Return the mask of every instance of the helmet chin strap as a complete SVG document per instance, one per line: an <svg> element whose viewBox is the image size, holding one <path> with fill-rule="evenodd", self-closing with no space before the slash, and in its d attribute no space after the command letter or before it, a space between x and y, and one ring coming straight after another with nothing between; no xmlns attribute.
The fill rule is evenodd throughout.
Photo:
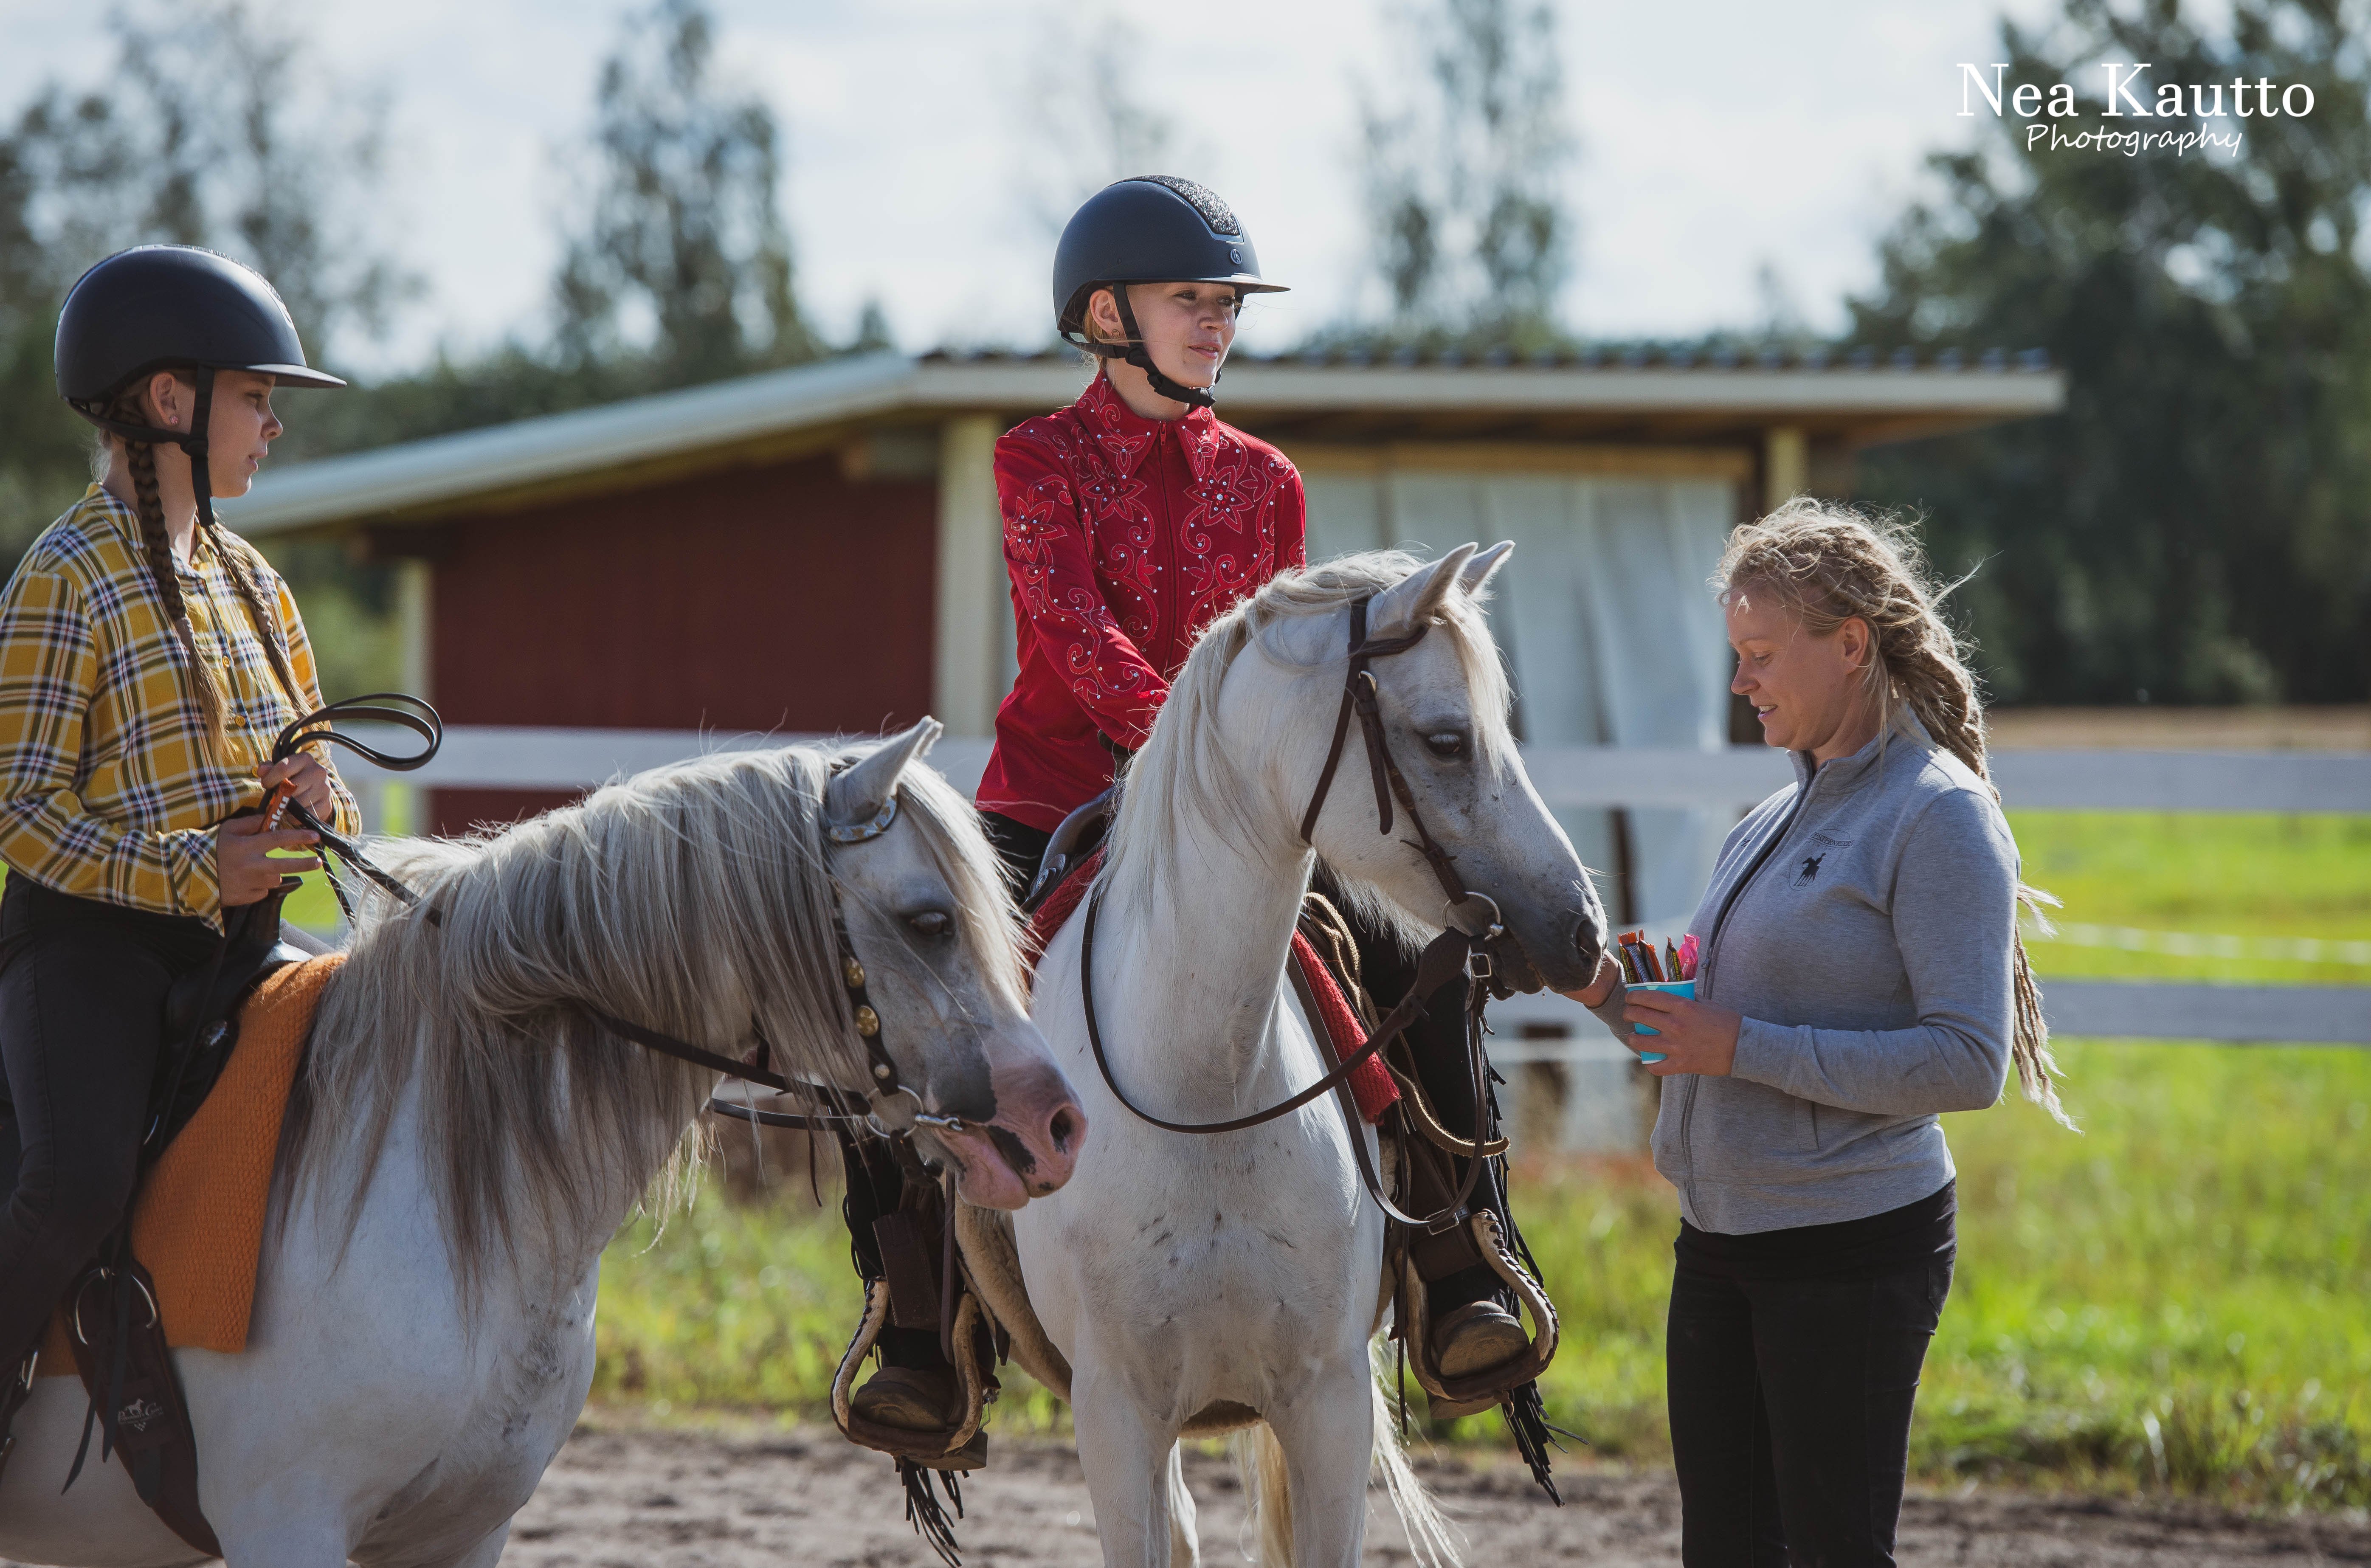
<svg viewBox="0 0 2371 1568"><path fill-rule="evenodd" d="M1090 344L1093 351L1105 357L1117 357L1145 372L1151 389L1159 396L1192 406L1207 409L1215 407L1216 374L1211 388L1188 387L1174 381L1155 365L1131 308L1126 284L1114 284L1110 287L1127 338L1125 346L1099 343Z"/></svg>
<svg viewBox="0 0 2371 1568"><path fill-rule="evenodd" d="M147 444L170 444L178 446L189 456L198 521L202 526L210 530L216 523L212 504L208 436L215 372L211 366L194 366L195 401L191 429L187 432L105 417L97 404L71 403L75 409L102 429L125 439Z"/></svg>

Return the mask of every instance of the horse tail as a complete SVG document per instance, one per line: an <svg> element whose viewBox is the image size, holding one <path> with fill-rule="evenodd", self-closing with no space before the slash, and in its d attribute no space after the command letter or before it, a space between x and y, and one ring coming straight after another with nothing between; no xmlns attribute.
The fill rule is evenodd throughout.
<svg viewBox="0 0 2371 1568"><path fill-rule="evenodd" d="M1393 1506L1405 1534L1411 1554L1423 1568L1460 1568L1462 1532L1441 1513L1417 1476L1401 1443L1392 1402L1383 1387L1387 1361L1379 1344L1370 1347L1377 1374L1372 1384L1373 1410L1373 1458Z"/></svg>
<svg viewBox="0 0 2371 1568"><path fill-rule="evenodd" d="M1232 1444L1247 1505L1243 1532L1257 1543L1247 1555L1262 1568L1290 1568L1294 1557L1290 1480L1285 1453L1272 1428L1263 1421L1235 1433Z"/></svg>

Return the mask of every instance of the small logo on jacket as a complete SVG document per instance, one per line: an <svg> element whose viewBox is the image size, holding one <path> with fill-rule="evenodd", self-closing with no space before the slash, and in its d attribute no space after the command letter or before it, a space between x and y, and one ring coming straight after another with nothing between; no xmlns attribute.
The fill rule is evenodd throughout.
<svg viewBox="0 0 2371 1568"><path fill-rule="evenodd" d="M1831 851L1849 845L1852 841L1834 837L1825 833L1813 834L1808 846L1809 853L1803 855L1795 863L1795 872L1790 881L1790 886L1797 889L1809 887L1817 880L1825 859Z"/></svg>

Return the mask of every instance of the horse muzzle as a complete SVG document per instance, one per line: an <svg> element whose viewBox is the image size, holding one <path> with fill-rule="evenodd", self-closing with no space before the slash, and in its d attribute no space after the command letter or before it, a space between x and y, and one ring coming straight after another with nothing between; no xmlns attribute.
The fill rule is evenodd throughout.
<svg viewBox="0 0 2371 1568"><path fill-rule="evenodd" d="M1490 946L1495 972L1490 984L1498 997L1550 989L1564 991L1582 989L1593 979L1605 940L1602 918L1586 910L1571 910L1545 921L1523 922L1509 919L1508 932Z"/></svg>
<svg viewBox="0 0 2371 1568"><path fill-rule="evenodd" d="M958 1129L927 1124L920 1131L940 1147L957 1173L959 1195L977 1206L1012 1210L1059 1190L1070 1178L1087 1130L1087 1118L1058 1068L1047 1066L1004 1069L993 1073L996 1113L985 1122L966 1121Z"/></svg>

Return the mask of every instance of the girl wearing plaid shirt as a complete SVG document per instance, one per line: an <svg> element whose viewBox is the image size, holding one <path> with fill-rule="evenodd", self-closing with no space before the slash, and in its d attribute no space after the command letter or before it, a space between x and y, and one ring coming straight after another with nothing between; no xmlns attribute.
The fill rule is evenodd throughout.
<svg viewBox="0 0 2371 1568"><path fill-rule="evenodd" d="M279 730L322 705L310 647L289 589L255 550L214 523L212 499L242 496L281 425L271 406L275 386L342 386L306 367L293 324L268 282L236 262L190 247L143 247L99 262L69 294L56 342L60 393L100 431L104 478L36 540L0 594L0 855L9 872L0 913L0 1369L21 1367L60 1295L121 1218L131 1196L168 987L222 948L226 913L261 901L318 859L272 856L314 844L306 831L266 832L253 809L283 780L307 809L350 834L360 826L353 799L322 759L267 760ZM0 1460L4 1456L13 1377L0 1384Z"/></svg>

